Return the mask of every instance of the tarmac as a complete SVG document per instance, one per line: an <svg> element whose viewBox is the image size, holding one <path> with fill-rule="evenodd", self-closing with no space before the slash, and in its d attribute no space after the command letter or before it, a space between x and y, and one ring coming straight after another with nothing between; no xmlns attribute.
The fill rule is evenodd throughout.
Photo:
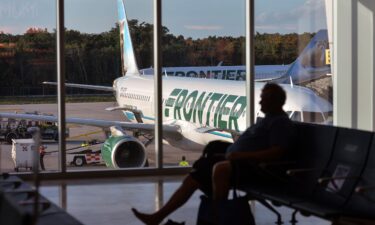
<svg viewBox="0 0 375 225"><path fill-rule="evenodd" d="M70 103L66 104L66 117L91 118L109 120L124 121L125 117L123 116L121 111L106 111L105 108L112 107L116 104L112 102L96 102L94 103ZM97 127L87 126L75 124L68 124L69 134L66 147L68 149L80 146L83 142L95 139L102 142L106 140L106 136L102 129ZM191 165L200 155L200 152L192 152L180 150L165 143L163 146L164 148L163 160L165 166L178 166L179 162L184 155ZM0 105L0 112L16 112L20 113L37 111L41 113L45 113L57 115L57 104L25 104L21 105ZM44 158L45 167L47 171L58 171L58 144L56 141L48 140L44 140L43 143L46 147L46 154ZM13 146L2 141L0 145L1 156L0 165L1 172L13 172L15 165L11 155L12 147ZM68 164L67 170L92 169L109 169L103 164L97 164L85 165L81 167L74 166L67 162ZM155 153L154 144L152 143L146 148L149 165L151 167L155 165ZM26 169L19 168L21 172L25 171Z"/></svg>

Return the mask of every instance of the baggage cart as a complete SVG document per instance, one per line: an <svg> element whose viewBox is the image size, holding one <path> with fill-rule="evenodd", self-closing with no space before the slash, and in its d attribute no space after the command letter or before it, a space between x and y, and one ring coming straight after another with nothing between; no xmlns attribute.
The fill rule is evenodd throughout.
<svg viewBox="0 0 375 225"><path fill-rule="evenodd" d="M33 155L36 148L35 144L33 139L12 139L13 144L12 145L12 157L14 164L14 169L17 173L19 170L19 168L24 168L32 170L33 166Z"/></svg>

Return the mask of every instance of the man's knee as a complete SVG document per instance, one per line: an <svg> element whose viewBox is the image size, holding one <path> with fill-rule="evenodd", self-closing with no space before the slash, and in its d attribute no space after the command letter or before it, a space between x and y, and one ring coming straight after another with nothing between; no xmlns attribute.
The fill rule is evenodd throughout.
<svg viewBox="0 0 375 225"><path fill-rule="evenodd" d="M223 176L227 177L230 176L231 172L231 165L230 161L226 160L227 161L222 161L215 164L213 169L213 173L214 179L217 178L223 177Z"/></svg>

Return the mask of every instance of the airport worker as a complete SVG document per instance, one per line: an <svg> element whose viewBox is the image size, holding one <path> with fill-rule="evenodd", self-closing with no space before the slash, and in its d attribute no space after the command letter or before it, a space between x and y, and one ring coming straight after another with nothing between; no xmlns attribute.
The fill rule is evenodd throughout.
<svg viewBox="0 0 375 225"><path fill-rule="evenodd" d="M189 166L189 162L187 160L186 162L186 157L184 156L182 156L182 158L180 162L179 161L179 166Z"/></svg>
<svg viewBox="0 0 375 225"><path fill-rule="evenodd" d="M145 224L150 225L156 225L161 223L167 216L185 203L198 188L208 196L216 200L226 199L233 180L232 174L233 170L232 166L236 165L236 178L239 177L237 183L242 184L252 182L264 182L268 178L253 164L259 162L279 160L292 146L293 139L295 135L294 127L288 116L282 108L286 100L286 93L279 85L272 83L266 83L262 90L260 103L261 111L265 114L264 118L248 128L233 144L220 141L210 142L205 148L202 155L193 165L193 170L185 178L180 186L162 208L151 214L142 213L133 208L132 210L136 217Z"/></svg>
<svg viewBox="0 0 375 225"><path fill-rule="evenodd" d="M46 153L45 151L46 147L47 146L41 145L40 144L39 151L40 165L42 170L45 170L44 161L44 157Z"/></svg>

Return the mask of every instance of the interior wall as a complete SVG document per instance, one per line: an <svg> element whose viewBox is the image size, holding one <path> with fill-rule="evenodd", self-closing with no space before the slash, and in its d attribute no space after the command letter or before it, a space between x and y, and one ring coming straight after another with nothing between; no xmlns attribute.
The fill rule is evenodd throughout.
<svg viewBox="0 0 375 225"><path fill-rule="evenodd" d="M354 0L350 1L334 0L333 9L333 51L332 60L334 91L334 125L345 127L355 128L373 131L375 126L374 121L374 85L374 59L373 55L374 51L374 20L375 2L371 0Z"/></svg>

